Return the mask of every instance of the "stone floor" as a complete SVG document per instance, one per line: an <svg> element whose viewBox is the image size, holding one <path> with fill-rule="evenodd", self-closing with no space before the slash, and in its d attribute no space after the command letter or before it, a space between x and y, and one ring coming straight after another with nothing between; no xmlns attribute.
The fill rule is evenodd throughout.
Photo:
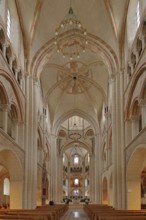
<svg viewBox="0 0 146 220"><path fill-rule="evenodd" d="M85 212L84 211L82 206L69 206L69 208L67 212L65 214L61 219L62 220L75 220L73 219L82 220L89 220L89 219Z"/></svg>

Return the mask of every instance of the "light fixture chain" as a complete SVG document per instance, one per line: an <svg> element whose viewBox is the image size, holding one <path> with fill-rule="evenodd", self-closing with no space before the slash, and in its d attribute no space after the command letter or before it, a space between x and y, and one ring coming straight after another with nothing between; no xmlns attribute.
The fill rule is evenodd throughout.
<svg viewBox="0 0 146 220"><path fill-rule="evenodd" d="M57 29L56 27L55 36L54 40L55 38L54 44L56 45L57 53L60 53L64 59L65 58L68 57L70 60L71 61L77 58L78 60L80 57L81 52L85 53L86 45L87 44L88 44L87 38L87 34L86 30L82 25L81 23L75 15L73 10L72 7L72 0L69 0L70 6L68 13L65 17L60 23L59 27ZM68 38L66 37L67 35L68 37Z"/></svg>

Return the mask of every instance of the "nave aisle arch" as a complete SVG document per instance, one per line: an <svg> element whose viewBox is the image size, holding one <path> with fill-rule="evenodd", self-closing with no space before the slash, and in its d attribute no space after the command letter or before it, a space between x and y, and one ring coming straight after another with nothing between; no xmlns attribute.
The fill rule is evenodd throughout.
<svg viewBox="0 0 146 220"><path fill-rule="evenodd" d="M128 163L126 166L126 178L127 196L127 209L136 209L140 210L141 208L141 174L143 170L146 165L146 156L145 158L146 152L146 144L139 144L131 154L129 157Z"/></svg>
<svg viewBox="0 0 146 220"><path fill-rule="evenodd" d="M129 119L131 116L132 105L133 103L134 98L137 98L133 96L136 86L143 75L144 74L146 73L146 63L144 63L139 69L133 78L131 84L130 83L130 88L127 95L125 96L127 96L125 106L125 119ZM139 93L139 96L137 97L138 99L138 103L140 102L141 96L143 94ZM140 92L141 92L141 88L142 88L143 88L143 84L142 87L140 88Z"/></svg>
<svg viewBox="0 0 146 220"><path fill-rule="evenodd" d="M0 69L0 73L1 85L3 85L3 89L4 87L6 92L9 102L6 104L11 105L12 102L16 107L18 112L18 120L19 122L23 122L24 121L25 113L24 102L24 98L22 94L22 92L21 94L18 88L18 84L17 86L16 82L12 76L4 70L2 69ZM5 89L8 88L9 88L8 85L10 86L10 89ZM12 97L12 93L13 91L13 95Z"/></svg>
<svg viewBox="0 0 146 220"><path fill-rule="evenodd" d="M18 153L13 150L8 149L7 147L3 147L0 151L0 164L1 164L8 170L10 177L10 208L22 208L23 206L23 202L22 204L23 199L24 183L24 165L21 160L20 155L18 155Z"/></svg>

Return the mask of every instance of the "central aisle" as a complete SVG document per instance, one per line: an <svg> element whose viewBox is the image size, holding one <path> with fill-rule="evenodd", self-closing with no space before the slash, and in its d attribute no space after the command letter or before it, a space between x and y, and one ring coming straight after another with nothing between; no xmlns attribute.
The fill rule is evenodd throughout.
<svg viewBox="0 0 146 220"><path fill-rule="evenodd" d="M76 205L69 205L69 209L68 210L65 214L61 219L62 220L71 220L75 219L82 220L89 220L89 219L86 213L84 212L83 207L84 206Z"/></svg>

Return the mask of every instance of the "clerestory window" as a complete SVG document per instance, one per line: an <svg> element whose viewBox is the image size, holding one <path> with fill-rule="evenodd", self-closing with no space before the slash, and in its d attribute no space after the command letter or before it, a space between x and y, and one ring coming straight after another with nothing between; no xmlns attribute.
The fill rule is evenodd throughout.
<svg viewBox="0 0 146 220"><path fill-rule="evenodd" d="M7 35L9 38L10 40L11 30L11 18L9 8L7 11Z"/></svg>
<svg viewBox="0 0 146 220"><path fill-rule="evenodd" d="M140 6L139 1L138 1L136 9L136 15L137 25L137 29L139 27L140 23Z"/></svg>

